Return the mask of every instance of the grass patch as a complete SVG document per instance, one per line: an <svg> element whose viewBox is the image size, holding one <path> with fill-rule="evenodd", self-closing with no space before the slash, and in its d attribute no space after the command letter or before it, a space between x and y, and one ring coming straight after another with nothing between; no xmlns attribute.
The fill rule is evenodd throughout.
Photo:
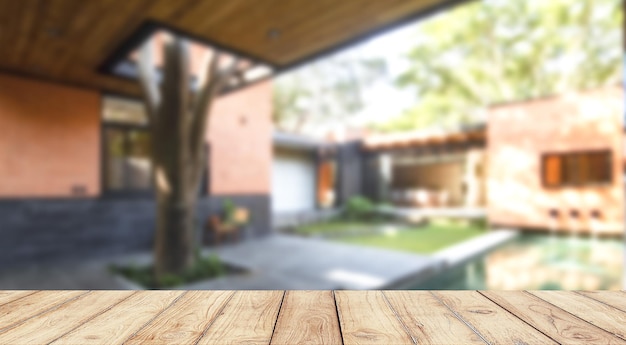
<svg viewBox="0 0 626 345"><path fill-rule="evenodd" d="M369 228L383 223L380 221L376 220L369 222L342 220L334 220L330 221L311 224L301 226L295 229L296 233L303 235L314 235L335 234L339 234L349 232L367 227Z"/></svg>
<svg viewBox="0 0 626 345"><path fill-rule="evenodd" d="M340 242L376 247L422 254L429 254L479 235L484 234L487 225L481 220L455 220L440 218L431 220L428 224L414 225L389 222L382 219L366 221L348 220L335 220L302 226L296 229L296 233L309 236L318 235L337 238ZM382 233L376 230L382 226L386 226L395 230Z"/></svg>
<svg viewBox="0 0 626 345"><path fill-rule="evenodd" d="M398 231L384 234L367 236L348 237L339 239L341 242L409 252L423 254L429 254L485 233L485 228L471 224L430 224L427 225L411 227L398 227Z"/></svg>
<svg viewBox="0 0 626 345"><path fill-rule="evenodd" d="M198 257L194 265L180 275L165 275L157 282L152 265L140 266L133 265L127 266L110 266L110 270L114 273L119 274L132 281L142 286L150 289L161 288L167 288L223 276L228 272L228 267L223 264L215 254L207 257Z"/></svg>

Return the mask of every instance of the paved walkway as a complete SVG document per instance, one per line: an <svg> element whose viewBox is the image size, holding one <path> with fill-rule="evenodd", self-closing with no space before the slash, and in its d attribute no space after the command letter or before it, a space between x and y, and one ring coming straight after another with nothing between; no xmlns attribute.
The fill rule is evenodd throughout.
<svg viewBox="0 0 626 345"><path fill-rule="evenodd" d="M228 262L248 269L253 273L247 277L235 280L226 279L196 286L209 289L229 288L235 282L243 284L244 288L257 289L373 289L382 287L396 281L431 270L441 265L441 260L419 255L381 249L332 242L323 240L283 235L276 235L254 242L249 242L219 250L219 257Z"/></svg>
<svg viewBox="0 0 626 345"><path fill-rule="evenodd" d="M186 286L186 289L366 289L381 287L397 279L427 271L438 265L440 261L429 257L385 250L284 235L275 235L264 238L219 248L217 252L222 260L233 265L248 269L249 273ZM134 263L140 265L151 261L151 253L142 253L108 260L85 263L33 267L12 271L0 272L0 289L123 289L131 287L107 272L107 266L112 263ZM213 253L215 250L204 250L205 254Z"/></svg>
<svg viewBox="0 0 626 345"><path fill-rule="evenodd" d="M402 282L420 280L432 276L452 263L459 262L511 238L515 232L494 231L451 249L442 251L432 256L426 256L368 247L338 243L317 239L285 235L275 235L260 239L222 247L216 250L207 248L203 254L217 253L222 260L232 265L244 268L249 272L185 286L181 289L376 289L394 286L401 286ZM8 272L0 272L0 289L133 289L133 285L112 275L106 268L110 263L143 265L151 262L151 253L142 253L107 260L51 266L42 266Z"/></svg>

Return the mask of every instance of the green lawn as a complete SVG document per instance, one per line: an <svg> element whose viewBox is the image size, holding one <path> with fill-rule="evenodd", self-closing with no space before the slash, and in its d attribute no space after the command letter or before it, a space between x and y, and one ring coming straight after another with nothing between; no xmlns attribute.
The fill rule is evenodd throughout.
<svg viewBox="0 0 626 345"><path fill-rule="evenodd" d="M336 234L347 233L374 226L378 226L380 222L376 221L367 223L360 221L327 221L329 222L324 222L305 225L297 228L296 232L303 235L314 235L318 234L322 235L327 234Z"/></svg>
<svg viewBox="0 0 626 345"><path fill-rule="evenodd" d="M384 234L376 235L351 236L339 237L338 241L355 244L423 254L429 254L479 235L484 234L486 230L483 226L458 222L439 222L432 224L418 226L402 225L391 225L391 229L398 231L388 231ZM336 221L309 225L298 229L298 233L309 234L322 234L331 232L338 233L349 231L356 228L365 228L379 225L363 222L353 222Z"/></svg>

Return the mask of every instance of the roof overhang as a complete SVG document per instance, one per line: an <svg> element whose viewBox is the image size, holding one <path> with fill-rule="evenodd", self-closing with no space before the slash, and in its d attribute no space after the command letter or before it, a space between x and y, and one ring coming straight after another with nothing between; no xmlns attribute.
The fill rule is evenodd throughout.
<svg viewBox="0 0 626 345"><path fill-rule="evenodd" d="M0 13L8 14L7 20L0 21L0 45L5 48L0 56L0 71L76 86L136 96L141 92L133 78L132 66L118 66L137 45L156 30L165 29L224 51L272 67L272 76L371 38L383 32L468 0L318 0L314 1L272 0L251 2L247 0L214 1L170 0L129 1L125 0L95 1L65 0L33 1L0 1ZM126 70L127 78L117 76L114 72L116 68Z"/></svg>

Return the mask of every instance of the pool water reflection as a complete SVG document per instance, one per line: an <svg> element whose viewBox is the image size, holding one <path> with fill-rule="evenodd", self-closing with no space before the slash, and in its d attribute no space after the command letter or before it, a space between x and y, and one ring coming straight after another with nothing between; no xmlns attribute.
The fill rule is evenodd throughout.
<svg viewBox="0 0 626 345"><path fill-rule="evenodd" d="M535 289L590 290L622 290L622 269L624 250L624 245L620 239L604 239L561 237L533 234L526 234L470 261L455 268L451 268L421 284L413 285L412 289L485 289L508 290Z"/></svg>

